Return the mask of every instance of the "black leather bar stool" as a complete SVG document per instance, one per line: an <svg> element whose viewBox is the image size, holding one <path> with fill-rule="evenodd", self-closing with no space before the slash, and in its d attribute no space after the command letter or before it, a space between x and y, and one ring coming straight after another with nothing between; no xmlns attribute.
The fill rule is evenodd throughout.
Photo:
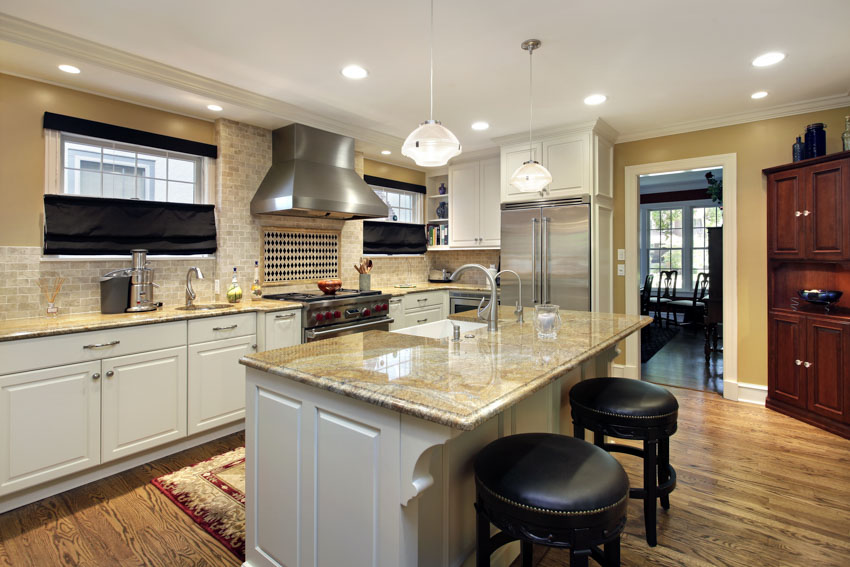
<svg viewBox="0 0 850 567"><path fill-rule="evenodd" d="M620 563L620 535L625 525L629 491L628 478L623 468L611 455L589 443L563 435L536 433L508 436L492 442L477 455L474 465L476 489L477 533L477 567L489 566L491 553L510 541L521 540L522 567L531 567L533 544L569 548L571 567L586 567L590 556L605 567L618 567ZM490 523L502 531L490 537Z"/></svg>
<svg viewBox="0 0 850 567"><path fill-rule="evenodd" d="M571 389L569 396L572 407L571 413L574 427L574 437L584 439L584 429L593 431L595 445L609 451L631 454L643 458L643 488L631 488L630 497L644 500L644 515L647 542L651 546L657 545L656 524L656 499L660 499L661 506L665 509L670 509L669 495L676 486L676 473L669 461L669 439L677 429L678 401L666 388L638 380L622 378L596 378L580 382ZM622 444L603 443L605 435L617 438L643 441L643 449Z"/></svg>

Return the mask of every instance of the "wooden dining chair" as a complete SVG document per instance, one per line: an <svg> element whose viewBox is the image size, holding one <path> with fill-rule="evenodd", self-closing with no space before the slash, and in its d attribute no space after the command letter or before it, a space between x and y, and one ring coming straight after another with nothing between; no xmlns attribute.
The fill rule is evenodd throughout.
<svg viewBox="0 0 850 567"><path fill-rule="evenodd" d="M667 308L667 304L675 300L675 291L677 286L678 274L677 270L660 271L658 285L656 289L656 296L649 298L650 305L654 306L655 314L655 322L660 324L662 311L665 313L665 319L669 325L670 312Z"/></svg>
<svg viewBox="0 0 850 567"><path fill-rule="evenodd" d="M647 274L644 284L641 290L640 297L641 315L649 315L650 300L652 293L652 286L654 278L654 274Z"/></svg>
<svg viewBox="0 0 850 567"><path fill-rule="evenodd" d="M667 309L674 314L674 318L678 324L676 313L681 312L685 314L684 322L702 322L705 309L705 304L703 301L707 294L709 286L709 277L707 273L699 272L696 277L692 299L673 300L666 304Z"/></svg>

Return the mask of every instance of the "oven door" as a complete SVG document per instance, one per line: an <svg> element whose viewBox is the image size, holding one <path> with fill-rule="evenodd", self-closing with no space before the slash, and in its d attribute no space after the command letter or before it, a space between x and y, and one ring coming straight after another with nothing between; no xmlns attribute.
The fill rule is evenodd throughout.
<svg viewBox="0 0 850 567"><path fill-rule="evenodd" d="M480 304L482 299L485 299L484 303L485 309L490 297L490 292L450 292L449 303L449 313L454 314L466 311L477 310Z"/></svg>
<svg viewBox="0 0 850 567"><path fill-rule="evenodd" d="M325 339L374 330L378 330L389 331L389 325L395 320L388 317L351 324L345 323L338 325L330 326L317 329L305 329L303 335L303 342L307 343Z"/></svg>

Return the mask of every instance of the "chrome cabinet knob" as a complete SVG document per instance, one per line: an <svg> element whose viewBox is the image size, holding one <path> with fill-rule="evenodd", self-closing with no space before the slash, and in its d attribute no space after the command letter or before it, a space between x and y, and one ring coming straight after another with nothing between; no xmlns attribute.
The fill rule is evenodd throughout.
<svg viewBox="0 0 850 567"><path fill-rule="evenodd" d="M252 344L252 347L251 348L255 350L259 347L258 346L257 344Z"/></svg>
<svg viewBox="0 0 850 567"><path fill-rule="evenodd" d="M115 376L114 375L114 371L110 370L106 372L106 376L109 377Z"/></svg>
<svg viewBox="0 0 850 567"><path fill-rule="evenodd" d="M803 211L803 216L808 216L812 213L810 211L806 210Z"/></svg>
<svg viewBox="0 0 850 567"><path fill-rule="evenodd" d="M96 372L96 373L93 374L92 377L94 380L97 380L101 378L101 374Z"/></svg>
<svg viewBox="0 0 850 567"><path fill-rule="evenodd" d="M807 361L803 363L803 365L805 368L809 368L813 366L813 363Z"/></svg>
<svg viewBox="0 0 850 567"><path fill-rule="evenodd" d="M795 217L799 217L803 214L799 211L795 211Z"/></svg>
<svg viewBox="0 0 850 567"><path fill-rule="evenodd" d="M802 360L798 359L795 360L795 365L799 366L802 365Z"/></svg>

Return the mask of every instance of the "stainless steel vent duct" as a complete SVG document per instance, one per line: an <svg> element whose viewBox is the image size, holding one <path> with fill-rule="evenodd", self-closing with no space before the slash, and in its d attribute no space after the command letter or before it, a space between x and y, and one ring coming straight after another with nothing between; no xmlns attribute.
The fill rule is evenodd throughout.
<svg viewBox="0 0 850 567"><path fill-rule="evenodd" d="M255 214L265 214L342 219L385 218L388 214L388 207L373 191L354 170L354 139L324 131L300 124L294 124L272 131L272 164L251 202L251 212Z"/></svg>

